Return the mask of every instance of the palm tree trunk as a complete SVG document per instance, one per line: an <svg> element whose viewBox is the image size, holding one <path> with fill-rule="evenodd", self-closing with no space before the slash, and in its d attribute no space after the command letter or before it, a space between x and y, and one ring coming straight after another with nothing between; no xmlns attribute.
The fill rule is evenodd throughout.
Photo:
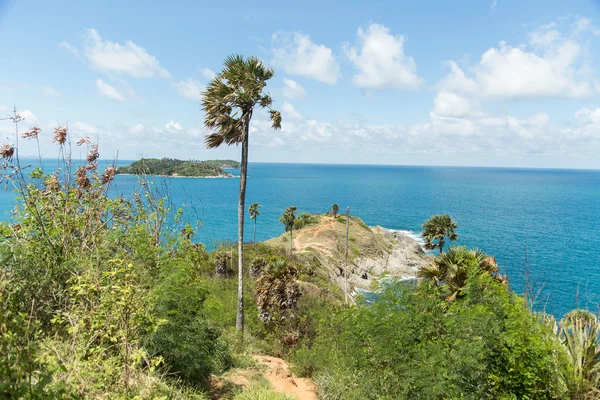
<svg viewBox="0 0 600 400"><path fill-rule="evenodd" d="M238 210L238 301L236 319L236 330L243 334L244 328L244 315L243 292L243 243L244 227L245 205L246 182L247 176L249 125L251 115L248 114L244 123L244 134L242 142L241 167L240 172L240 184Z"/></svg>
<svg viewBox="0 0 600 400"><path fill-rule="evenodd" d="M291 227L290 230L290 258L293 254L293 227Z"/></svg>
<svg viewBox="0 0 600 400"><path fill-rule="evenodd" d="M253 241L254 245L256 242L256 224L257 216L255 216L254 221L254 226Z"/></svg>
<svg viewBox="0 0 600 400"><path fill-rule="evenodd" d="M445 242L442 238L439 243L440 256L443 252L443 249Z"/></svg>

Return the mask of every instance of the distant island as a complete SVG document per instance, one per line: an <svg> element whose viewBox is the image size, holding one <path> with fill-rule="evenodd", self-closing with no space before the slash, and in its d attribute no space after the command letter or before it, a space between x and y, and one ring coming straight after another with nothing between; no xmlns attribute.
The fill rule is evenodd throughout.
<svg viewBox="0 0 600 400"><path fill-rule="evenodd" d="M155 159L157 158L143 158L127 166L120 167L116 170L118 174L132 174L141 175L139 174L178 177L234 177L231 173L224 171L224 169L239 169L240 163L233 160L208 160L204 161L188 160L188 161L169 158Z"/></svg>

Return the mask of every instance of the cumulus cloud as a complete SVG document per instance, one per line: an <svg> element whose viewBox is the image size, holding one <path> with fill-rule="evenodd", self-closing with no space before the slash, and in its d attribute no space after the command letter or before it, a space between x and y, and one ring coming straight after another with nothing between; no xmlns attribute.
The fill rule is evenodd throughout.
<svg viewBox="0 0 600 400"><path fill-rule="evenodd" d="M286 98L294 100L295 99L301 99L305 97L306 93L305 89L302 86L292 79L284 78L283 94Z"/></svg>
<svg viewBox="0 0 600 400"><path fill-rule="evenodd" d="M283 68L286 73L308 77L323 82L330 84L335 84L340 76L340 69L337 61L331 49L321 44L319 45L314 43L309 36L300 32L285 32L281 31L272 35L272 52L273 56L272 63Z"/></svg>
<svg viewBox="0 0 600 400"><path fill-rule="evenodd" d="M50 86L44 86L42 90L42 95L48 97L58 97L59 95L59 94L57 90Z"/></svg>
<svg viewBox="0 0 600 400"><path fill-rule="evenodd" d="M172 120L168 122L167 122L165 126L165 128L168 132L173 133L177 133L183 131L183 129L180 123Z"/></svg>
<svg viewBox="0 0 600 400"><path fill-rule="evenodd" d="M140 78L158 77L169 78L170 74L166 69L162 67L157 59L151 55L143 48L129 40L123 43L114 42L103 39L95 29L89 29L85 31L84 40L84 44L82 49L78 49L72 46L67 42L61 42L58 46L70 52L78 58L80 54L87 60L92 68L101 72Z"/></svg>
<svg viewBox="0 0 600 400"><path fill-rule="evenodd" d="M202 99L202 93L204 86L198 81L189 78L189 79L182 81L177 82L176 85L179 94L187 99L199 101Z"/></svg>
<svg viewBox="0 0 600 400"><path fill-rule="evenodd" d="M583 55L585 42L572 31L567 35L562 33L556 23L539 26L529 34L529 44L514 46L503 42L483 53L478 63L469 68L472 73L470 78L455 62L450 61L445 64L450 68L450 73L437 85L441 89L479 97L506 100L538 99L563 97L570 98L580 98L590 96L595 92L596 82ZM584 23L575 24L578 34L591 29Z"/></svg>
<svg viewBox="0 0 600 400"><path fill-rule="evenodd" d="M443 91L438 93L434 100L434 108L433 113L439 116L454 117L460 117L468 115L473 111L474 107L471 101L461 96L451 92Z"/></svg>
<svg viewBox="0 0 600 400"><path fill-rule="evenodd" d="M109 84L100 79L96 79L96 84L98 91L101 95L114 100L121 102L125 101L125 97L115 88Z"/></svg>
<svg viewBox="0 0 600 400"><path fill-rule="evenodd" d="M358 71L353 77L353 81L356 86L367 89L416 89L423 80L417 75L415 62L412 57L405 55L404 45L407 37L400 35L392 35L389 29L382 25L373 23L365 29L361 27L357 31L358 42L356 46L345 45L345 51L348 58Z"/></svg>

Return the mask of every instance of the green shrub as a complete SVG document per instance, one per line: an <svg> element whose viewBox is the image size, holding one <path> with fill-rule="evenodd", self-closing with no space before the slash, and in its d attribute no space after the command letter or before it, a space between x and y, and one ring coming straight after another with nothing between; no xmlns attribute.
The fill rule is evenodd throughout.
<svg viewBox="0 0 600 400"><path fill-rule="evenodd" d="M372 306L363 305L346 310L328 320L323 320L314 344L297 352L295 358L297 372L313 376L319 387L321 398L343 399L488 398L550 399L560 397L563 392L557 356L564 352L547 325L528 310L523 300L489 276L471 271L463 296L449 305L429 282L423 282L416 286L405 283L396 283L389 286Z"/></svg>
<svg viewBox="0 0 600 400"><path fill-rule="evenodd" d="M163 266L160 279L154 291L157 325L143 341L145 347L152 357L161 357L169 374L177 376L187 383L192 384L206 384L210 373L222 371L231 364L230 358L226 347L218 341L218 331L212 327L202 312L208 290L201 283L197 278L192 267L175 259Z"/></svg>

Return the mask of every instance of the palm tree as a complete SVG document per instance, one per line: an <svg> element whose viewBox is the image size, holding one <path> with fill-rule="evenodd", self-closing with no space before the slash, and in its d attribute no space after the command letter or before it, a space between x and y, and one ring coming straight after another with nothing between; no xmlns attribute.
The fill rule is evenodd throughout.
<svg viewBox="0 0 600 400"><path fill-rule="evenodd" d="M442 254L446 239L447 238L454 243L457 239L459 235L453 231L458 228L457 223L447 214L443 215L435 215L428 219L423 225L423 231L421 235L425 241L425 249L432 250L439 248L440 254Z"/></svg>
<svg viewBox="0 0 600 400"><path fill-rule="evenodd" d="M297 281L297 270L293 264L288 260L282 259L277 259L276 261L267 265L256 282L256 286L257 304L259 308L259 318L264 322L278 322L295 316L295 312L300 294L301 295Z"/></svg>
<svg viewBox="0 0 600 400"><path fill-rule="evenodd" d="M256 226L257 218L260 214L259 207L260 209L260 204L256 202L255 202L250 205L250 206L248 210L250 217L250 218L254 220L254 228L253 239L253 243L256 243Z"/></svg>
<svg viewBox="0 0 600 400"><path fill-rule="evenodd" d="M600 321L596 315L586 310L576 309L566 314L559 324L560 328L560 338L568 353L571 363L570 375L565 377L571 399L595 399L600 397Z"/></svg>
<svg viewBox="0 0 600 400"><path fill-rule="evenodd" d="M465 286L469 271L469 268L477 268L480 272L489 274L499 281L504 283L504 279L499 273L498 267L494 258L489 256L479 249L469 250L462 246L452 248L446 253L440 255L434 258L431 263L421 266L416 274L420 278L432 280L436 285L446 291L447 299L450 301L458 297Z"/></svg>
<svg viewBox="0 0 600 400"><path fill-rule="evenodd" d="M332 206L332 213L335 219L336 217L337 219L337 215L339 211L339 207L337 203L334 203Z"/></svg>
<svg viewBox="0 0 600 400"><path fill-rule="evenodd" d="M245 199L248 159L248 151L250 122L255 108L269 108L270 117L273 129L281 129L281 116L278 111L271 109L272 101L271 97L263 92L267 81L274 76L274 71L256 57L245 58L240 55L230 55L225 59L223 70L214 78L208 84L202 98L202 107L205 114L205 125L212 133L206 136L205 141L207 148L216 148L223 144L230 145L241 145L240 188L239 192L238 213L238 302L236 321L236 329L243 333L244 325L243 290L243 243Z"/></svg>
<svg viewBox="0 0 600 400"><path fill-rule="evenodd" d="M296 219L295 213L297 212L297 207L291 206L286 209L280 218L279 221L283 223L285 227L285 230L290 232L290 256L292 256L293 250L293 231L294 223Z"/></svg>

